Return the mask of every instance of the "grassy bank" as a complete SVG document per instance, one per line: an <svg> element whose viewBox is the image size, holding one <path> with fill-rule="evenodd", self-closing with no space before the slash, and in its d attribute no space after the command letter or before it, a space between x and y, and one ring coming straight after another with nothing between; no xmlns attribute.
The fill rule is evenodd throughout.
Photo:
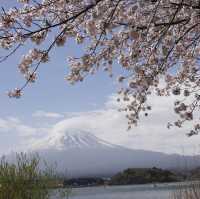
<svg viewBox="0 0 200 199"><path fill-rule="evenodd" d="M185 185L181 184L178 187L172 194L171 197L171 199L200 199L200 181L196 181L194 182L187 182L189 183Z"/></svg>
<svg viewBox="0 0 200 199"><path fill-rule="evenodd" d="M51 167L44 163L45 166L42 170L40 167L41 161L40 157L36 154L27 156L27 155L22 153L20 154L16 154L16 158L15 163L10 163L4 156L0 162L0 199L49 199L52 189L59 188L61 184L62 179L57 176L55 170ZM59 198L66 198L67 195L68 197L69 189L57 189L57 194L59 194Z"/></svg>

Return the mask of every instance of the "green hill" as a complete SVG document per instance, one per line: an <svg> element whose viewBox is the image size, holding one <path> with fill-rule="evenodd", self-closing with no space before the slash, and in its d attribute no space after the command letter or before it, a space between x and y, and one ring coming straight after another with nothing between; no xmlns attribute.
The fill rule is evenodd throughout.
<svg viewBox="0 0 200 199"><path fill-rule="evenodd" d="M172 172L168 170L165 170L157 168L153 167L155 168L130 168L119 173L112 177L110 183L112 185L118 185L137 184L155 183L174 182L178 181L178 177Z"/></svg>

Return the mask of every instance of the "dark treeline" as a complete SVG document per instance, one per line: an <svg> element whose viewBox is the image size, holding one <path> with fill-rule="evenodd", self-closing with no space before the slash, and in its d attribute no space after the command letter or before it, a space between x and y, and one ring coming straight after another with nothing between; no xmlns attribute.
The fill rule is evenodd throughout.
<svg viewBox="0 0 200 199"><path fill-rule="evenodd" d="M137 184L158 183L164 183L177 182L188 181L199 180L200 178L200 168L197 168L189 171L169 170L162 169L154 167L152 168L129 168L123 171L118 173L110 178L90 177L81 177L77 178L65 179L63 182L63 186L78 187L95 186L116 185L126 185Z"/></svg>

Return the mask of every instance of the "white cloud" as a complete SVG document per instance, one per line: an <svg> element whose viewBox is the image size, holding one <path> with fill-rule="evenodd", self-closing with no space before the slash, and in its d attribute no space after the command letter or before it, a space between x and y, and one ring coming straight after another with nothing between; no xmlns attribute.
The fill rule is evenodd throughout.
<svg viewBox="0 0 200 199"><path fill-rule="evenodd" d="M48 112L40 110L36 111L34 114L33 112L33 117L46 118L50 118L59 119L64 117L64 115L57 113L52 112Z"/></svg>
<svg viewBox="0 0 200 199"><path fill-rule="evenodd" d="M42 115L47 115L46 119L43 124L41 121L39 127L34 127L34 120L32 126L27 125L19 119L10 117L5 119L0 119L0 137L2 132L14 132L21 140L25 142L24 147L27 148L41 146L48 146L49 139L55 139L60 136L73 129L88 131L94 134L98 137L111 143L120 145L134 149L140 149L158 151L169 153L197 154L200 150L199 139L200 141L200 135L189 138L185 135L189 130L191 125L189 124L183 128L180 129L176 128L169 130L166 127L167 122L176 120L177 117L173 111L173 107L174 97L163 97L151 96L149 99L153 109L150 113L149 117L142 116L138 126L126 132L127 126L127 121L123 113L117 111L119 104L116 103L116 96L110 96L104 107L101 109L94 111L80 112L64 114L67 116L62 119L63 114L54 114L49 117L49 113L42 111L36 112L32 115L35 117L42 117ZM53 117L61 120L52 124L47 127L45 125L48 119Z"/></svg>
<svg viewBox="0 0 200 199"><path fill-rule="evenodd" d="M26 124L18 118L14 117L7 117L5 118L0 118L0 156L4 153L8 153L11 151L15 151L13 152L27 150L32 143L37 141L46 135L48 135L48 128L42 127L34 127Z"/></svg>
<svg viewBox="0 0 200 199"><path fill-rule="evenodd" d="M127 127L127 121L124 116L124 113L118 112L118 105L116 102L116 96L111 96L108 101L105 105L105 107L100 110L77 113L71 115L73 116L62 120L53 125L49 133L48 138L39 143L47 146L49 138L56 138L62 135L66 132L70 132L71 129L76 129L89 131L94 134L98 137L114 144L122 145L123 146L134 149L141 149L159 151L167 153L179 153L190 154L194 154L198 153L199 149L199 143L200 135L189 138L186 135L187 131L188 133L190 125L180 129L174 127L169 131L166 126L168 121L174 121L177 117L173 111L173 107L174 97L161 97L153 96L149 99L153 109L151 112L149 117L141 117L141 119L138 126L129 131L126 131Z"/></svg>
<svg viewBox="0 0 200 199"><path fill-rule="evenodd" d="M24 124L24 122L17 118L13 117L8 117L4 119L0 118L0 136L3 133L8 133L12 135L14 134L20 137L26 138L36 136L42 132L46 131L45 130L45 128L42 128L32 127L28 125Z"/></svg>

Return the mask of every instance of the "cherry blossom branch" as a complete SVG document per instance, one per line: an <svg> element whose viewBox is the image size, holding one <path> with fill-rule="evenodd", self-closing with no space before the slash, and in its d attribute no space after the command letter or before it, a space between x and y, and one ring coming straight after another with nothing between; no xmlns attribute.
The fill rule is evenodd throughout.
<svg viewBox="0 0 200 199"><path fill-rule="evenodd" d="M144 112L146 116L151 109L149 102L149 95L154 92L160 96L168 96L172 94L184 99L175 105L175 111L181 119L174 126L180 126L187 121L194 122L190 112L195 105L190 99L197 100L200 86L200 57L200 26L199 19L200 1L192 0L188 1L182 0L159 0L153 1L141 0L137 1L129 0L78 0L74 1L52 0L46 0L41 2L36 0L28 1L21 0L22 7L8 10L2 9L2 13L0 19L0 47L9 51L8 55L6 59L16 52L18 45L22 45L30 42L38 46L44 43L48 39L53 36L53 38L48 49L44 50L39 50L37 46L23 56L21 61L18 67L20 71L26 78L26 82L22 87L9 93L10 97L20 97L22 90L31 82L35 82L37 69L41 63L47 62L50 55L50 51L55 47L63 46L67 42L68 38L74 38L78 45L84 46L85 50L79 58L73 57L69 58L70 73L65 77L67 81L72 84L82 81L90 74L94 74L101 68L106 71L112 76L112 69L116 62L125 71L125 75L121 74L118 79L122 89L118 92L127 106L122 110L127 111L128 126L136 125L141 113ZM160 88L160 81L164 81L164 87ZM199 111L198 104L193 112ZM196 123L193 130L198 129ZM186 106L187 99L189 101Z"/></svg>
<svg viewBox="0 0 200 199"><path fill-rule="evenodd" d="M23 44L18 44L10 53L5 56L1 57L0 58L0 63L4 62L5 61L17 51L22 45Z"/></svg>

